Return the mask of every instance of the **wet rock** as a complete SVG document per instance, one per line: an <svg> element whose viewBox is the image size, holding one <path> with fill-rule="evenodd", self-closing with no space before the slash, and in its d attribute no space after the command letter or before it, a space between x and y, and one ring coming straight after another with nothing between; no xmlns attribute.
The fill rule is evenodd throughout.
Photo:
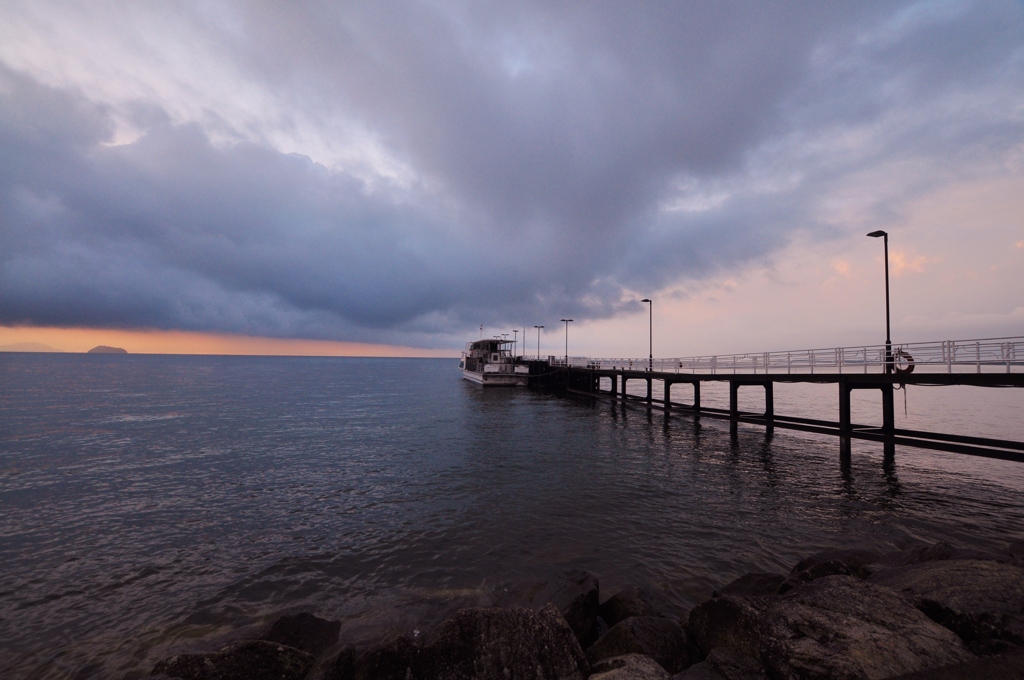
<svg viewBox="0 0 1024 680"><path fill-rule="evenodd" d="M959 663L973 658L958 637L929 619L892 590L848 576L827 576L795 588L777 600L764 614L761 642L760 657L769 676L781 678L881 678Z"/></svg>
<svg viewBox="0 0 1024 680"><path fill-rule="evenodd" d="M599 633L598 619L599 601L599 582L596 576L588 572L581 571L566 575L579 592L561 610L564 617L576 636L582 648L586 648L598 639Z"/></svg>
<svg viewBox="0 0 1024 680"><path fill-rule="evenodd" d="M882 557L879 552L871 549L855 548L857 549L840 549L823 551L815 554L797 563L791 571L790 575L794 576L822 564L839 561L844 565L850 574L862 578L869 576L868 566L879 561Z"/></svg>
<svg viewBox="0 0 1024 680"><path fill-rule="evenodd" d="M708 654L706 663L720 675L727 680L768 680L764 668L760 661L752 658L748 655L729 647L719 647L714 649Z"/></svg>
<svg viewBox="0 0 1024 680"><path fill-rule="evenodd" d="M356 648L351 645L346 645L332 658L322 659L317 663L309 674L306 680L346 680L355 677L355 668Z"/></svg>
<svg viewBox="0 0 1024 680"><path fill-rule="evenodd" d="M1024 644L1024 569L1011 565L979 560L946 560L928 562L883 571L871 578L871 582L893 589L911 598L915 606L935 621L955 632L964 640L1002 639L1018 644Z"/></svg>
<svg viewBox="0 0 1024 680"><path fill-rule="evenodd" d="M791 590L795 587L803 583L807 583L826 576L839 575L852 575L850 570L841 560L832 560L814 564L808 568L792 575L783 582L779 587L777 593L781 595Z"/></svg>
<svg viewBox="0 0 1024 680"><path fill-rule="evenodd" d="M287 615L280 617L260 639L289 646L311 654L316 657L325 651L337 642L341 625L339 621L330 621L320 618L308 613L303 612L295 615Z"/></svg>
<svg viewBox="0 0 1024 680"><path fill-rule="evenodd" d="M315 660L312 655L297 649L269 641L251 641L214 653L177 655L158 662L151 675L163 675L186 680L297 680L305 677Z"/></svg>
<svg viewBox="0 0 1024 680"><path fill-rule="evenodd" d="M601 660L593 665L590 680L670 680L670 675L652 657L641 654L628 654Z"/></svg>
<svg viewBox="0 0 1024 680"><path fill-rule="evenodd" d="M678 622L672 619L654 616L641 616L626 618L615 625L602 637L587 650L587 656L592 665L604 659L633 653L644 654L653 658L669 673L674 673L686 668L699 659L700 653Z"/></svg>
<svg viewBox="0 0 1024 680"><path fill-rule="evenodd" d="M898 676L896 680L1024 680L1024 654L1019 653L993 658L976 659L952 666Z"/></svg>
<svg viewBox="0 0 1024 680"><path fill-rule="evenodd" d="M980 639L978 640L973 640L967 643L968 649L974 654L979 657L994 656L1024 651L1020 646L1005 640L993 639Z"/></svg>
<svg viewBox="0 0 1024 680"><path fill-rule="evenodd" d="M582 570L572 569L565 572L559 577L549 580L524 582L510 585L502 592L497 593L492 603L496 607L506 609L521 607L539 610L548 604L553 604L564 616L583 647L589 646L599 635L597 624L599 604L599 581L594 574Z"/></svg>
<svg viewBox="0 0 1024 680"><path fill-rule="evenodd" d="M712 667L707 661L693 664L690 668L672 676L672 680L726 680L725 677Z"/></svg>
<svg viewBox="0 0 1024 680"><path fill-rule="evenodd" d="M623 590L610 598L600 606L599 613L609 626L613 626L625 619L630 617L647 616L655 616L668 617L669 608L664 599L659 597L653 592L647 589L639 587L631 587Z"/></svg>
<svg viewBox="0 0 1024 680"><path fill-rule="evenodd" d="M404 680L408 678L430 678L438 680L461 680L471 678L502 680L525 677L556 678L560 680L582 680L590 673L589 665L572 630L554 604L537 611L524 608L506 609L462 609L423 637L422 641L399 637L369 650L355 658L353 677L362 680Z"/></svg>
<svg viewBox="0 0 1024 680"><path fill-rule="evenodd" d="M769 597L775 595L786 577L780 574L770 573L747 573L712 593L712 597L718 597L724 595L730 595L744 597Z"/></svg>
<svg viewBox="0 0 1024 680"><path fill-rule="evenodd" d="M886 554L880 558L879 564L885 567L907 566L926 562L956 560L977 560L1010 563L1013 559L1009 553L1004 554L965 548L959 548L943 540L934 544L921 546Z"/></svg>
<svg viewBox="0 0 1024 680"><path fill-rule="evenodd" d="M763 612L770 602L770 598L746 598L727 595L705 601L691 610L686 630L702 652L706 654L716 647L729 647L734 648L755 659L759 658L760 648L760 629Z"/></svg>

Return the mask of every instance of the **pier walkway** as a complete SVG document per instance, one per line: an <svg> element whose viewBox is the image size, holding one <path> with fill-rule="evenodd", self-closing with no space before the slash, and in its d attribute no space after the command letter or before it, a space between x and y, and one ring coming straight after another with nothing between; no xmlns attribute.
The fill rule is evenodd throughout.
<svg viewBox="0 0 1024 680"><path fill-rule="evenodd" d="M739 422L840 436L842 453L848 454L850 439L882 441L889 456L896 444L1024 462L1024 442L908 430L895 427L894 391L906 385L967 385L983 387L1024 387L1024 336L893 345L889 356L884 345L659 359L566 357L523 357L531 366L532 384L561 387L572 392L643 404L649 407L729 420L734 430ZM838 420L834 422L779 414L774 411L774 383L836 383L839 394ZM850 408L852 390L881 390L883 424L879 427L852 423ZM709 381L729 382L729 409L701 406L701 384ZM743 412L737 407L740 388L763 388L765 408L763 412ZM691 384L694 396L689 404L671 400L671 387L677 384ZM646 382L645 397L627 393L628 381ZM654 383L662 383L662 393L655 395Z"/></svg>

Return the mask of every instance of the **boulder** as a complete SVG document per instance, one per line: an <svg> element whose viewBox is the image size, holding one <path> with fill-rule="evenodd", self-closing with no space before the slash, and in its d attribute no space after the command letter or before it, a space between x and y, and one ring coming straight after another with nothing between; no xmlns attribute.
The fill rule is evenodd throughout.
<svg viewBox="0 0 1024 680"><path fill-rule="evenodd" d="M598 622L599 598L599 582L596 576L588 572L579 571L571 574L567 573L567 577L578 591L566 605L560 607L563 616L576 636L582 648L588 647L598 638L601 631Z"/></svg>
<svg viewBox="0 0 1024 680"><path fill-rule="evenodd" d="M1012 562L1014 557L1009 553L1004 554L968 548L959 548L943 540L934 544L921 546L886 554L880 558L879 564L886 567L905 566L927 562L953 560L977 560L1007 563Z"/></svg>
<svg viewBox="0 0 1024 680"><path fill-rule="evenodd" d="M630 587L621 591L610 598L600 606L599 614L609 626L613 626L627 618L641 616L655 616L668 617L668 612L670 608L665 602L664 598L658 597L653 591L640 587Z"/></svg>
<svg viewBox="0 0 1024 680"><path fill-rule="evenodd" d="M708 654L706 663L726 680L768 680L764 668L760 661L752 658L748 655L729 647L717 647Z"/></svg>
<svg viewBox="0 0 1024 680"><path fill-rule="evenodd" d="M764 614L760 650L760 657L769 676L781 678L885 678L895 675L960 663L973 657L958 637L932 621L892 590L848 576L827 576L799 586L777 600Z"/></svg>
<svg viewBox="0 0 1024 680"><path fill-rule="evenodd" d="M841 562L846 568L850 574L864 579L869 575L868 566L879 561L882 556L876 550L859 548L857 549L841 549L822 551L800 561L792 569L790 575L794 576L822 564L832 562Z"/></svg>
<svg viewBox="0 0 1024 680"><path fill-rule="evenodd" d="M341 625L339 621L330 621L320 618L308 613L303 612L295 615L287 615L280 617L260 639L285 645L301 650L317 657L337 642Z"/></svg>
<svg viewBox="0 0 1024 680"><path fill-rule="evenodd" d="M1024 643L1024 569L1012 565L980 560L944 560L928 562L882 571L871 578L871 582L893 589L911 598L915 606L935 621L955 632L965 641L992 639L1006 640L1019 645Z"/></svg>
<svg viewBox="0 0 1024 680"><path fill-rule="evenodd" d="M353 677L368 680L399 680L427 678L439 680L466 680L470 678L501 680L509 678L541 677L562 680L583 680L590 672L589 664L572 630L554 605L549 605L537 611L524 608L506 609L469 608L460 610L420 639L399 637L370 649L356 657L353 666Z"/></svg>
<svg viewBox="0 0 1024 680"><path fill-rule="evenodd" d="M521 607L539 610L548 604L553 604L562 614L576 635L581 646L585 648L598 638L600 630L597 623L599 604L599 581L595 575L584 570L572 569L551 580L521 582L509 585L495 595L493 606L506 609Z"/></svg>
<svg viewBox="0 0 1024 680"><path fill-rule="evenodd" d="M688 667L699 658L700 654L678 622L672 619L654 616L640 616L626 618L610 628L608 632L587 650L587 657L591 664L595 664L604 659L633 653L642 654L652 657L669 673L675 673Z"/></svg>
<svg viewBox="0 0 1024 680"><path fill-rule="evenodd" d="M825 576L840 575L852 575L850 570L841 560L829 560L831 561L817 563L807 568L792 575L783 582L779 587L777 593L781 595L791 590L798 585L809 582Z"/></svg>
<svg viewBox="0 0 1024 680"><path fill-rule="evenodd" d="M726 595L708 600L698 605L691 610L687 626L687 630L694 642L705 655L717 647L731 647L755 659L759 658L760 648L760 629L763 612L770 602L771 598L749 598Z"/></svg>
<svg viewBox="0 0 1024 680"><path fill-rule="evenodd" d="M267 641L250 641L214 653L198 654L183 654L167 658L157 663L151 675L163 675L187 680L298 680L305 677L315 660L312 655L291 647Z"/></svg>
<svg viewBox="0 0 1024 680"><path fill-rule="evenodd" d="M747 573L712 593L712 597L718 597L724 595L730 595L744 597L769 597L775 595L782 584L786 579L784 575L772 573Z"/></svg>
<svg viewBox="0 0 1024 680"><path fill-rule="evenodd" d="M696 664L685 670L677 674L672 676L672 680L726 680L724 676L711 666L708 662L704 661Z"/></svg>
<svg viewBox="0 0 1024 680"><path fill-rule="evenodd" d="M670 680L671 676L651 657L641 654L628 654L601 660L593 665L590 680Z"/></svg>
<svg viewBox="0 0 1024 680"><path fill-rule="evenodd" d="M902 675L892 680L1024 680L1024 653L1016 653L1000 657L971 660L957 665Z"/></svg>

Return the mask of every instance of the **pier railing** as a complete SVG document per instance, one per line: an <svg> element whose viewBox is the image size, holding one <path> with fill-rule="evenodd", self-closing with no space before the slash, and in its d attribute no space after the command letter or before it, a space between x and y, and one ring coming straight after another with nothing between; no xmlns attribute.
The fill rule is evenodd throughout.
<svg viewBox="0 0 1024 680"><path fill-rule="evenodd" d="M888 360L900 371L963 373L972 372L1011 372L1024 371L1024 337L995 338L892 344L892 358L887 358L885 345L871 345L846 347L653 359L653 370L657 372L707 374L764 373L883 373ZM647 371L649 366L649 358L608 358L568 357L568 365L575 368ZM565 356L539 357L554 366L566 366Z"/></svg>

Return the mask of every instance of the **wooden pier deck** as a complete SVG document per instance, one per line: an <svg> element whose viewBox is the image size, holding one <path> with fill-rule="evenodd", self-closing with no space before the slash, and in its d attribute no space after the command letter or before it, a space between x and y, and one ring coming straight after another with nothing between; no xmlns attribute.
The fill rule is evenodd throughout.
<svg viewBox="0 0 1024 680"><path fill-rule="evenodd" d="M938 386L963 385L992 388L1024 388L1024 338L1001 338L988 340L948 341L900 346L899 363L881 347L845 348L674 359L603 359L550 357L530 363L533 384L690 416L730 420L733 430L741 423L839 436L843 453L848 454L850 440L858 439L882 442L888 455L899 445L1020 462L1024 462L1024 442L904 429L895 427L894 392L904 385ZM775 383L811 383L836 385L839 397L838 420L828 421L775 413L774 390ZM880 390L882 399L882 426L859 425L851 421L851 395L854 390ZM729 384L729 409L713 408L701 404L701 385L709 381ZM738 394L740 389L762 388L765 406L763 412L740 411ZM671 400L672 385L691 384L694 395L690 404ZM646 383L645 395L629 394L626 387L631 380ZM659 394L654 393L655 382L663 384Z"/></svg>

